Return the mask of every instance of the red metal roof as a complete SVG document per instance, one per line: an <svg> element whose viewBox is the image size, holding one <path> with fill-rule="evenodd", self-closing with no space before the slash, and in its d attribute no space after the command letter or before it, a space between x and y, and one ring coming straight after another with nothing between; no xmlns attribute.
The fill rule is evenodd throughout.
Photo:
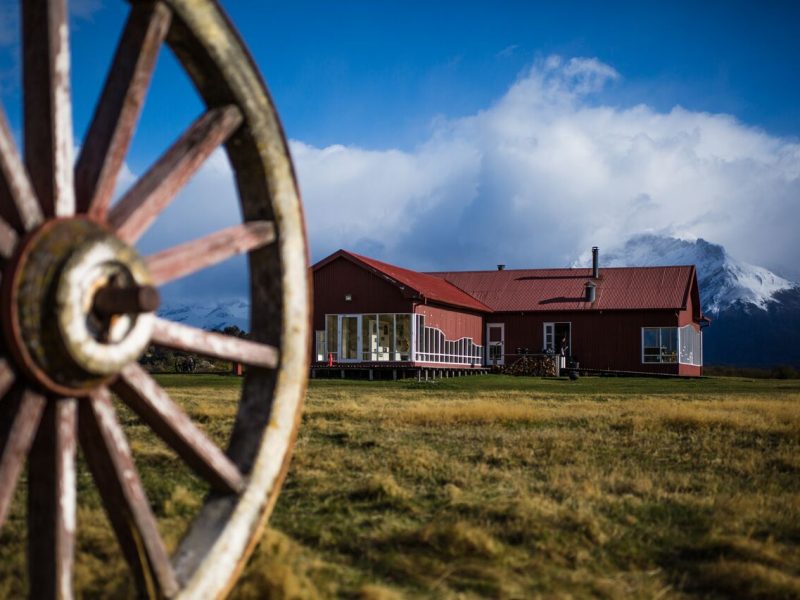
<svg viewBox="0 0 800 600"><path fill-rule="evenodd" d="M422 273L403 268L340 249L311 268L316 270L341 256L428 300L483 312L571 311L580 310L679 310L685 308L696 277L694 266L601 268L599 280L591 280L591 269L537 269ZM591 281L596 284L596 302L585 302L585 285Z"/></svg>
<svg viewBox="0 0 800 600"><path fill-rule="evenodd" d="M492 312L491 308L447 281L443 278L402 268L367 257L343 250L339 250L316 264L311 268L315 271L332 261L341 257L350 260L383 276L402 288L407 288L428 300L444 304L466 308L482 312Z"/></svg>
<svg viewBox="0 0 800 600"><path fill-rule="evenodd" d="M595 303L585 302L585 284L591 280L591 269L540 269L454 272L438 272L429 274L449 281L489 307L496 312L535 311L680 309L685 307L695 274L694 266L601 268L599 280L593 280L597 286Z"/></svg>

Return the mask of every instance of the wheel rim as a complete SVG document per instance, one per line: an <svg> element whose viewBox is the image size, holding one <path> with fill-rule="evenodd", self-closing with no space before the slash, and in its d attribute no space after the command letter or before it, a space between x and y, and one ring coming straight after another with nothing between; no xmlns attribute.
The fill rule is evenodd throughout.
<svg viewBox="0 0 800 600"><path fill-rule="evenodd" d="M299 423L308 365L309 290L307 253L299 195L285 138L264 83L229 21L214 1L172 0L134 3L73 174L66 0L25 0L22 5L25 109L25 158L16 151L4 116L0 114L0 253L5 259L2 315L8 352L0 361L0 506L1 528L26 456L29 475L29 570L32 596L71 597L75 535L75 455L79 441L113 527L141 593L151 596L212 597L224 596L236 580L273 507L286 472ZM158 345L246 363L248 368L229 445L223 454L130 356L139 355L142 335ZM111 390L213 488L173 557L167 555L110 398ZM147 290L247 251L251 301L251 341L243 341L154 318ZM110 200L145 98L159 48L168 45L196 86L208 109L113 207ZM140 259L130 248L208 156L223 143L234 171L244 223ZM37 321L48 336L57 335L59 354L40 353L27 320L19 317L23 285L44 273L58 300L51 309L46 293L36 296L46 317ZM99 232L91 244L82 240L64 250L50 238L71 226ZM56 257L37 272L30 257ZM62 361L69 365L69 377L52 366Z"/></svg>

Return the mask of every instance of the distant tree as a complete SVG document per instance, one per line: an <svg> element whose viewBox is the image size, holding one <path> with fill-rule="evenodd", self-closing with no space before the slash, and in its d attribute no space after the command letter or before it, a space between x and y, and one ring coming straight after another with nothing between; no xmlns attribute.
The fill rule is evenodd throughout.
<svg viewBox="0 0 800 600"><path fill-rule="evenodd" d="M775 367L771 371L772 378L779 379L796 379L800 377L800 373L793 367L789 365L779 365Z"/></svg>
<svg viewBox="0 0 800 600"><path fill-rule="evenodd" d="M245 331L235 325L230 325L221 329L217 328L213 329L212 332L219 333L230 336L244 339L249 338L249 334Z"/></svg>
<svg viewBox="0 0 800 600"><path fill-rule="evenodd" d="M248 338L248 333L235 325L224 327L223 332L224 334L241 338Z"/></svg>

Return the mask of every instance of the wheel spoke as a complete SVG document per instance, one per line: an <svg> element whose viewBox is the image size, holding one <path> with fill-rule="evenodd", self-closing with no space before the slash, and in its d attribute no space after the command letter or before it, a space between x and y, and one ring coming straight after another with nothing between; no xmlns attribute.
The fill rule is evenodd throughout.
<svg viewBox="0 0 800 600"><path fill-rule="evenodd" d="M75 178L78 213L88 213L99 221L104 219L137 122L141 111L160 48L169 28L171 14L168 8L161 3L145 2L133 5L107 78L106 83L84 142L76 167Z"/></svg>
<svg viewBox="0 0 800 600"><path fill-rule="evenodd" d="M6 393L14 382L16 378L15 374L7 360L3 358L0 358L0 398L4 397Z"/></svg>
<svg viewBox="0 0 800 600"><path fill-rule="evenodd" d="M65 0L25 0L22 4L24 88L25 157L31 180L45 216L67 217L74 214L72 111L70 93L70 55L68 39L68 18Z"/></svg>
<svg viewBox="0 0 800 600"><path fill-rule="evenodd" d="M0 400L0 529L8 513L18 479L38 428L46 401L42 396L32 391L20 391Z"/></svg>
<svg viewBox="0 0 800 600"><path fill-rule="evenodd" d="M20 231L29 231L42 222L43 216L25 167L19 154L4 113L0 109L0 216Z"/></svg>
<svg viewBox="0 0 800 600"><path fill-rule="evenodd" d="M254 221L225 229L195 240L175 246L147 257L146 261L155 285L161 285L223 261L235 255L247 252L273 242L275 238L274 224L270 221Z"/></svg>
<svg viewBox="0 0 800 600"><path fill-rule="evenodd" d="M125 556L134 574L141 594L150 597L171 597L179 588L168 554L158 530L156 520L151 510L134 462L126 437L116 417L108 390L104 388L94 392L88 401L82 402L80 408L79 436L86 460L103 500L105 508Z"/></svg>
<svg viewBox="0 0 800 600"><path fill-rule="evenodd" d="M113 387L113 391L133 410L171 447L175 450L187 464L203 477L218 491L238 493L243 489L244 484L242 475L234 464L191 420L178 405L174 403L156 381L136 363L131 363L125 367Z"/></svg>
<svg viewBox="0 0 800 600"><path fill-rule="evenodd" d="M233 105L210 110L197 120L165 154L153 165L109 212L109 222L121 239L132 244L138 239L188 180L199 168L208 156L236 130L242 119L239 109Z"/></svg>
<svg viewBox="0 0 800 600"><path fill-rule="evenodd" d="M48 402L29 457L28 514L29 553L28 560L31 598L72 598L72 577L74 558L76 507L76 446L77 400L62 398Z"/></svg>
<svg viewBox="0 0 800 600"><path fill-rule="evenodd" d="M239 362L252 366L268 368L274 368L278 365L279 354L276 348L269 345L217 333L205 331L197 328L176 323L156 317L152 340L154 344L210 357Z"/></svg>
<svg viewBox="0 0 800 600"><path fill-rule="evenodd" d="M18 242L18 236L15 230L4 220L0 219L0 255L4 258L10 258Z"/></svg>

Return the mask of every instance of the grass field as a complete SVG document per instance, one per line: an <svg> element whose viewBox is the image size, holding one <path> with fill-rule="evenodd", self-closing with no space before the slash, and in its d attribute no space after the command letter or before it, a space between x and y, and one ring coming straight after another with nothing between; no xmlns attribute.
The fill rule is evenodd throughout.
<svg viewBox="0 0 800 600"><path fill-rule="evenodd" d="M576 381L488 376L446 380L435 383L312 381L304 419L291 469L268 530L234 593L237 598L470 598L479 597L800 598L800 381L713 379L691 381L586 378ZM173 547L201 499L205 488L130 415L123 417L164 536ZM88 597L124 597L134 595L86 471L79 477L79 567L75 578ZM240 381L225 376L162 376L161 383L221 444L231 423ZM0 598L24 594L24 493L22 489L0 541Z"/></svg>

